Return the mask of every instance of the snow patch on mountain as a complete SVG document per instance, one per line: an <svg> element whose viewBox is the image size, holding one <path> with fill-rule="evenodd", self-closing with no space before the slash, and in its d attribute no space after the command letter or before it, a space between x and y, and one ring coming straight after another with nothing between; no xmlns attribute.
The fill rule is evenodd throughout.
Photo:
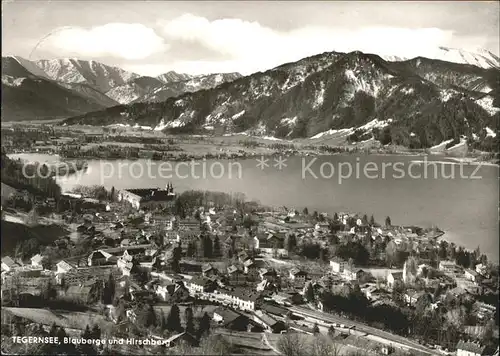
<svg viewBox="0 0 500 356"><path fill-rule="evenodd" d="M410 95L414 93L414 88L408 88L404 87L400 89L401 93L408 95Z"/></svg>
<svg viewBox="0 0 500 356"><path fill-rule="evenodd" d="M292 118L285 118L281 119L280 123L284 125L290 126L294 126L296 124L297 120L297 116L296 116Z"/></svg>
<svg viewBox="0 0 500 356"><path fill-rule="evenodd" d="M324 81L320 82L320 88L317 92L315 99L314 98L313 108L317 108L321 106L323 103L324 102L325 86Z"/></svg>
<svg viewBox="0 0 500 356"><path fill-rule="evenodd" d="M133 127L134 129L149 130L153 130L153 128L149 126L140 126L140 125L136 123Z"/></svg>
<svg viewBox="0 0 500 356"><path fill-rule="evenodd" d="M2 75L2 83L9 86L16 87L20 86L26 78L15 78L11 76L6 75Z"/></svg>
<svg viewBox="0 0 500 356"><path fill-rule="evenodd" d="M383 128L389 125L392 121L392 119L385 120L381 120L375 119L366 124L361 126L356 129L357 130L369 131L374 129L375 128Z"/></svg>
<svg viewBox="0 0 500 356"><path fill-rule="evenodd" d="M120 86L116 87L105 93L107 96L121 104L126 104L131 102L135 100L140 97L134 84L127 84Z"/></svg>
<svg viewBox="0 0 500 356"><path fill-rule="evenodd" d="M340 129L338 130L332 129L322 132L319 133L309 138L312 139L316 139L321 138L328 135L338 135L336 134L346 135L350 134L354 131L353 128L350 128L346 129Z"/></svg>
<svg viewBox="0 0 500 356"><path fill-rule="evenodd" d="M31 61L18 56L9 56L18 62L23 67L34 75L37 76L47 79L50 79L48 75L34 63Z"/></svg>
<svg viewBox="0 0 500 356"><path fill-rule="evenodd" d="M440 89L439 93L440 95L440 99L442 102L446 102L452 98L453 96L457 94L458 93L454 90L450 89Z"/></svg>

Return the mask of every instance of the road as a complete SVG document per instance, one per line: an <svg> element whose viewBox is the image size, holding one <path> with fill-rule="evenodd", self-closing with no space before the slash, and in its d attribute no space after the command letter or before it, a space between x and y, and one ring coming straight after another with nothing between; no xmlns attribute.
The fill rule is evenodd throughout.
<svg viewBox="0 0 500 356"><path fill-rule="evenodd" d="M372 327L365 324L319 311L313 310L305 307L296 306L292 307L287 308L295 314L305 317L315 318L329 323L342 324L349 327L355 326L357 332L363 332L381 339L380 341L386 340L388 344L392 344L397 347L401 347L418 351L430 355L440 355L437 351L429 349L419 344L401 336L397 335Z"/></svg>

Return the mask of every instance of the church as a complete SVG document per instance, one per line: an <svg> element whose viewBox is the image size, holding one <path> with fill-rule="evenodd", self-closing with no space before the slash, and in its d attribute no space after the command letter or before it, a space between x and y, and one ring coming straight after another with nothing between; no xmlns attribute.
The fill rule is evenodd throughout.
<svg viewBox="0 0 500 356"><path fill-rule="evenodd" d="M135 209L139 210L144 209L148 210L163 209L173 207L175 203L176 195L173 187L171 183L167 183L166 188L149 188L131 189L121 190L118 194L118 200L124 202L130 203Z"/></svg>

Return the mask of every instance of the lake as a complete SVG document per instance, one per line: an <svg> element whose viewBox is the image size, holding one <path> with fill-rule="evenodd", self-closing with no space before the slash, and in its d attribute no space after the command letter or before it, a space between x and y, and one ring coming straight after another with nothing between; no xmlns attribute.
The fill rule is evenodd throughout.
<svg viewBox="0 0 500 356"><path fill-rule="evenodd" d="M472 250L477 246L492 259L498 260L498 204L499 200L498 177L498 167L491 165L460 164L442 157L430 156L335 155L316 157L288 157L281 167L276 166L280 162L271 158L258 168L256 159L247 159L236 161L223 160L218 162L212 160L198 161L194 167L188 162L128 161L124 160L108 161L90 160L86 171L63 177L57 179L63 190L68 191L78 185L103 185L109 188L113 186L117 189L132 188L163 187L170 181L177 192L193 189L244 193L248 199L257 200L266 205L284 206L301 210L305 207L312 211L332 213L337 211L366 213L369 217L372 213L377 221L383 223L386 216L390 216L393 224L400 225L437 226L447 233L442 237ZM24 154L12 155L33 161L55 160L58 156Z"/></svg>

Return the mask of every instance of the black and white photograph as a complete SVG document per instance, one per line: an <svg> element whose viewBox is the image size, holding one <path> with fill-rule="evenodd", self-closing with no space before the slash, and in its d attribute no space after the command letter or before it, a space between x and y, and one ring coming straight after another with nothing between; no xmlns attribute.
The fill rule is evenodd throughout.
<svg viewBox="0 0 500 356"><path fill-rule="evenodd" d="M1 355L379 356L499 356L499 253L500 1L292 1L2 0L1 183Z"/></svg>

